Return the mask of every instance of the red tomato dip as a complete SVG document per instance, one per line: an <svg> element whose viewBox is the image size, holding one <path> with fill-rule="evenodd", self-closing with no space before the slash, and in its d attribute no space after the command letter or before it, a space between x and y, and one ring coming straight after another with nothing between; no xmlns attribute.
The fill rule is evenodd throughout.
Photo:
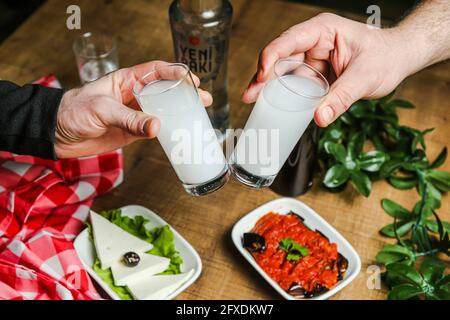
<svg viewBox="0 0 450 320"><path fill-rule="evenodd" d="M294 290L294 288L300 289L303 295L309 297L318 294L331 288L340 280L347 266L347 262L343 256L338 253L337 244L328 242L330 241L318 231L314 231L305 226L301 217L294 213L286 215L270 212L259 219L255 225L251 232L259 235L263 237L265 241L265 249L251 252L256 261L267 274L274 280L285 290L289 292ZM291 261L286 259L287 253L280 248L280 242L286 238L290 238L302 246L308 249L308 254L302 257L297 261Z"/></svg>

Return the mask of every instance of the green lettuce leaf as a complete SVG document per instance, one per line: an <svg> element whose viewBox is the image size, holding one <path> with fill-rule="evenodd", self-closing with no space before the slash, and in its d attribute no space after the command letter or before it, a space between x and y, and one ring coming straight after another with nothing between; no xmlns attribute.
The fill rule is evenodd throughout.
<svg viewBox="0 0 450 320"><path fill-rule="evenodd" d="M129 291L127 287L121 286L115 286L113 278L112 273L110 268L106 269L101 269L101 265L100 260L96 258L93 265L93 269L102 280L119 296L121 300L133 300L133 298Z"/></svg>

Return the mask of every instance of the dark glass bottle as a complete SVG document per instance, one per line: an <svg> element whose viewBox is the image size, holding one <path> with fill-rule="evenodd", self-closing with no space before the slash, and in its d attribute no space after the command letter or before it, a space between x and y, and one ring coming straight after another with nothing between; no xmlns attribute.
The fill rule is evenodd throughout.
<svg viewBox="0 0 450 320"><path fill-rule="evenodd" d="M316 156L316 145L318 137L318 128L314 122L311 122L293 150L278 174L270 188L275 192L281 195L293 197L301 195L307 192L312 185L314 171L317 159Z"/></svg>
<svg viewBox="0 0 450 320"><path fill-rule="evenodd" d="M233 9L228 0L174 0L170 6L169 13L176 61L186 64L201 80L201 88L210 92L214 100L213 105L206 109L214 128L220 130L223 139L226 129L230 127L229 118L229 107L227 91L227 60Z"/></svg>

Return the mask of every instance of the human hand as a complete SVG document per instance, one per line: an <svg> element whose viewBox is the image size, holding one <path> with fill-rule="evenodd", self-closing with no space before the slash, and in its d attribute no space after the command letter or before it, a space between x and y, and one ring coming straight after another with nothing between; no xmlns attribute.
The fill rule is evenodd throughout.
<svg viewBox="0 0 450 320"><path fill-rule="evenodd" d="M273 66L278 59L290 57L303 60L308 64L316 68L330 80L334 80L327 95L320 104L315 113L315 121L319 126L324 127L330 124L356 101L362 98L378 98L389 94L406 77L417 70L417 65L421 60L411 54L415 49L410 50L410 44L405 43L407 38L397 29L380 29L370 28L365 24L346 19L333 14L324 13L297 25L293 26L267 45L261 52L257 71L242 98L245 103L253 103L266 82L270 79Z"/></svg>
<svg viewBox="0 0 450 320"><path fill-rule="evenodd" d="M158 119L142 112L132 92L135 82L151 70L169 63L160 61L151 61L134 67L121 69L82 87L70 90L64 94L60 104L57 116L57 125L55 137L55 152L58 158L68 158L92 155L114 150L140 139L153 138L159 133L160 123ZM202 102L207 106L212 103L212 97L208 92L198 89ZM197 76L193 75L194 84L198 87L200 82Z"/></svg>

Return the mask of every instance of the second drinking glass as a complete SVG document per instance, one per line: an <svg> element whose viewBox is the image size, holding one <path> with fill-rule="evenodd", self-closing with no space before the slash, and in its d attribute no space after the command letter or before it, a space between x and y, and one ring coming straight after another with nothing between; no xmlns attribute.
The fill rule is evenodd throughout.
<svg viewBox="0 0 450 320"><path fill-rule="evenodd" d="M315 109L329 90L328 82L320 72L299 60L289 59L280 59L275 64L271 80L266 83L258 98L253 110L240 136L236 146L230 158L230 167L235 177L241 182L246 185L257 188L270 186L289 155L313 118Z"/></svg>
<svg viewBox="0 0 450 320"><path fill-rule="evenodd" d="M229 175L228 167L221 147L195 86L189 70L184 64L171 64L157 68L146 75L136 83L133 92L140 106L145 113L158 117L161 123L160 131L157 137L186 191L191 194L196 196L208 194L220 188L228 181Z"/></svg>

